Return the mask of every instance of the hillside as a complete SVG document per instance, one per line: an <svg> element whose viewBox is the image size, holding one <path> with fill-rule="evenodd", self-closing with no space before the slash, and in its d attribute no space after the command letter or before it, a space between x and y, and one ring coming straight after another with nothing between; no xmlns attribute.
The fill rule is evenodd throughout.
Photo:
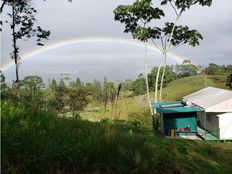
<svg viewBox="0 0 232 174"><path fill-rule="evenodd" d="M39 113L35 114L26 107L18 106L8 101L4 101L1 106L1 135L2 145L1 172L7 174L15 173L36 174L46 173L73 174L79 173L83 174L124 173L161 173L172 174L199 173L203 174L214 173L222 174L227 173L232 173L232 146L231 142L209 142L193 140L179 139L168 139L159 133L151 129L151 118L146 106L146 95L128 98L121 98L113 104L108 104L106 112L103 110L104 106L100 105L100 110L97 112L82 112L81 119L62 117L50 111L41 110ZM204 87L201 76L196 76L179 80L171 83L165 88L166 100L173 100L184 95ZM214 76L207 82L213 85L218 85L220 80L216 80ZM168 94L175 89L174 93ZM84 120L88 119L94 122Z"/></svg>
<svg viewBox="0 0 232 174"><path fill-rule="evenodd" d="M82 119L86 119L92 121L98 121L102 119L108 118L109 119L124 120L143 119L148 126L150 117L148 116L144 119L144 115L150 115L147 112L148 108L147 103L147 96L145 95L138 96L127 98L122 98L123 94L122 93L116 103L109 103L105 112L103 104L93 105L100 108L98 112L85 112L81 113ZM190 94L204 88L205 86L204 76L199 75L197 76L192 76L176 80L168 84L163 90L163 101L170 101L181 100L183 96ZM207 86L212 86L221 88L225 88L225 84L226 76L217 75L219 76L207 76L206 81ZM151 100L154 101L154 92L151 92ZM92 105L89 107L94 107Z"/></svg>
<svg viewBox="0 0 232 174"><path fill-rule="evenodd" d="M220 88L224 88L226 89L225 85L226 81L226 74L225 76L221 75L214 75L206 76L206 83L205 82L205 77L201 75L197 75L199 76L192 76L180 79L179 79L168 84L166 88L164 88L163 93L163 97L165 101L171 101L178 100L182 99L182 97L197 91L204 88L206 84L206 86L211 86Z"/></svg>
<svg viewBox="0 0 232 174"><path fill-rule="evenodd" d="M8 174L13 173L22 173L26 174L33 173L58 173L62 174L66 173L73 174L81 173L86 174L117 173L164 173L169 174L202 173L200 174L214 173L223 174L232 172L232 168L231 164L232 158L232 148L231 143L215 143L176 139L167 139L158 133L148 129L128 123L123 125L107 123L96 123L69 118L60 118L45 112L41 112L39 117L34 117L25 111L16 110L9 112L7 108L3 108L2 117L2 168L1 166L2 173Z"/></svg>

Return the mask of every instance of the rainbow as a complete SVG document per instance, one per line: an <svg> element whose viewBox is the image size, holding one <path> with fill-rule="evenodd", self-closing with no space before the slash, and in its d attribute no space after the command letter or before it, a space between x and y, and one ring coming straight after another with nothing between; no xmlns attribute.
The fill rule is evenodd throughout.
<svg viewBox="0 0 232 174"><path fill-rule="evenodd" d="M90 38L87 37L83 38L78 38L63 40L56 42L41 48L32 50L25 54L21 56L21 61L24 61L34 57L40 54L51 50L56 49L63 47L67 47L73 45L83 44L90 43L111 43L128 45L140 47L144 48L144 43L140 42L135 40L122 38L104 37L92 37ZM14 66L14 62L12 61L6 63L1 66L1 69L3 72L10 68ZM168 56L169 57L177 61L182 63L184 60L184 59L172 53L169 53ZM149 43L147 46L148 50L154 51L158 53L161 53L154 45Z"/></svg>

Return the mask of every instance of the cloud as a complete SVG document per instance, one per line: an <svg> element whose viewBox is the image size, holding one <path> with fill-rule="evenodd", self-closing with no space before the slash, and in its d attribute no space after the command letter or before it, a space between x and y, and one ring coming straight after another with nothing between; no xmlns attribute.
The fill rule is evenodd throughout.
<svg viewBox="0 0 232 174"><path fill-rule="evenodd" d="M102 79L106 75L113 79L118 79L135 78L139 72L144 72L144 50L141 48L116 44L103 44L89 43L79 46L75 45L50 51L27 60L23 62L20 67L20 74L23 76L35 73L46 78L58 77L60 72L70 72L73 77L80 76L84 80L88 81L95 78ZM38 13L37 17L39 25L51 30L52 34L50 40L44 43L51 44L61 40L82 37L80 38L100 36L109 37L131 38L131 35L123 33L124 26L119 22L114 21L113 9L120 4L130 4L133 0L119 0L115 1L103 0L77 0L72 3L56 0L43 2L34 0ZM193 48L186 45L173 50L175 54L190 60L196 64L205 65L211 62L222 64L231 64L232 46L231 42L232 38L232 1L224 0L214 1L212 7L204 7L196 6L187 11L182 17L179 24L187 25L198 30L203 35L204 39L198 47ZM4 24L2 33L1 56L1 60L3 64L10 60L9 55L11 49L11 32L8 25ZM35 49L36 48L34 40L19 43L21 55ZM149 52L149 68L158 65L160 56L158 54ZM11 70L6 71L8 81L14 80L14 72L12 68ZM171 8L165 8L168 13L166 20L174 19L174 13L170 12ZM176 64L176 61L169 59L168 64ZM3 19L7 18L6 14L3 14ZM156 24L160 24L164 21L160 21Z"/></svg>

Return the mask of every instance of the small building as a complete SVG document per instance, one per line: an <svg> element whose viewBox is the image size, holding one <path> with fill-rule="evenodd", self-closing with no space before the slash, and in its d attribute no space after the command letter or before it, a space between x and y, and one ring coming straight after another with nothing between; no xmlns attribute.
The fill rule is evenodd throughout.
<svg viewBox="0 0 232 174"><path fill-rule="evenodd" d="M199 135L208 140L212 139L225 140L232 140L232 91L217 88L213 87L208 87L191 94L184 97L183 96L183 101L190 103L197 106L198 107L202 108L203 112L199 112L198 115L199 124L199 128L205 131L205 135ZM209 134L211 134L214 136L209 136ZM216 137L217 138L212 138L212 137Z"/></svg>
<svg viewBox="0 0 232 174"><path fill-rule="evenodd" d="M162 102L156 103L153 105L153 109L154 107L158 113L158 118L159 128L162 133L165 134L173 129L180 135L196 135L197 131L197 113L203 111L202 109L196 106L188 106L184 103L181 101L178 101L174 102Z"/></svg>

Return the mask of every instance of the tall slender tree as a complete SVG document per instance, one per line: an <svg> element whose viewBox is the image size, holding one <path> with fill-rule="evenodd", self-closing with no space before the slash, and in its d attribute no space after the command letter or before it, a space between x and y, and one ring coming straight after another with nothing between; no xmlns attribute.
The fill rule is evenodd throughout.
<svg viewBox="0 0 232 174"><path fill-rule="evenodd" d="M203 38L199 32L195 29L191 30L188 26L177 25L177 23L184 12L191 7L196 4L203 6L209 6L212 4L212 0L160 0L161 7L162 6L170 5L172 7L177 19L172 22L165 22L164 27L162 28L156 25L155 21L164 17L165 15L164 11L159 7L154 7L152 1L153 0L137 0L131 5L120 5L114 10L115 20L119 21L125 24L125 28L124 32L132 34L133 38L146 42L151 41L157 49L161 51L162 55L159 65L156 78L155 93L155 102L157 102L158 96L157 92L158 90L158 84L160 73L161 67L164 66L161 78L160 93L160 101L162 98L162 92L163 80L165 72L166 63L167 59L167 55L171 48L179 46L183 44L188 44L192 46L196 46L199 45L199 40Z"/></svg>
<svg viewBox="0 0 232 174"><path fill-rule="evenodd" d="M44 45L40 42L44 39L48 39L49 35L50 35L50 31L43 30L40 26L35 26L36 19L35 17L36 11L37 13L36 9L31 6L31 0L24 0L20 1L16 0L10 0L6 2L7 5L11 7L11 13L9 13L9 15L11 19L10 25L12 32L12 42L13 50L11 54L11 58L14 60L15 66L16 79L15 82L17 88L19 89L19 63L20 59L19 50L19 46L18 42L19 40L27 38L28 39L34 36L38 38L37 39L36 41L38 46L42 46Z"/></svg>

